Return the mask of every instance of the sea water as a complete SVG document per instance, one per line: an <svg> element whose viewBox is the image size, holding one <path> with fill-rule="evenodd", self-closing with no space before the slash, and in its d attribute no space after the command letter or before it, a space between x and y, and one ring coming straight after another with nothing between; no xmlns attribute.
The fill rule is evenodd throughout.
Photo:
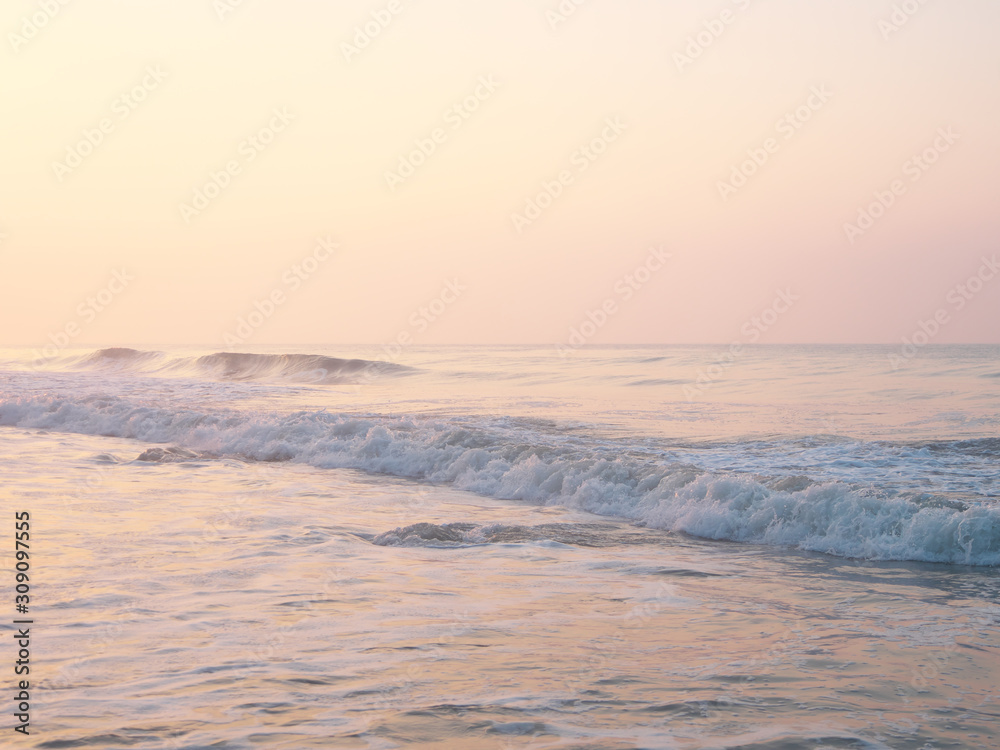
<svg viewBox="0 0 1000 750"><path fill-rule="evenodd" d="M303 347L226 352L142 347L61 351L51 358L30 350L0 350L0 498L10 522L3 555L13 570L13 512L31 513L31 736L16 741L24 747L251 748L841 748L994 748L1000 746L1000 504L1000 347L927 347L910 357L890 347L780 347L582 348L414 347L389 355L378 347Z"/></svg>

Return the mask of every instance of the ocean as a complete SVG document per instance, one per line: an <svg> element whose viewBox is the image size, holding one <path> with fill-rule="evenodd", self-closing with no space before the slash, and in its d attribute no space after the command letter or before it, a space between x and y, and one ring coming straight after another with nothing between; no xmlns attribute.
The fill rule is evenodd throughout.
<svg viewBox="0 0 1000 750"><path fill-rule="evenodd" d="M996 346L785 346L272 348L237 353L178 347L0 351L0 495L7 520L5 570L14 571L14 513L30 513L30 609L4 618L5 660L14 663L13 618L31 618L30 691L30 735L14 737L19 747L252 748L647 749L998 748L1000 740L1000 347ZM13 725L15 684L9 671L4 713Z"/></svg>

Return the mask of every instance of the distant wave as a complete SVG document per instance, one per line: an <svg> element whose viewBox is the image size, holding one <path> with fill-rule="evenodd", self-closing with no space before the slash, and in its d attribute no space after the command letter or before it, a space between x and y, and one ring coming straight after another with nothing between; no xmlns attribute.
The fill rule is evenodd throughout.
<svg viewBox="0 0 1000 750"><path fill-rule="evenodd" d="M349 360L318 355L296 354L250 354L221 352L200 357L196 361L197 365L207 373L224 380L255 380L269 378L286 378L318 383L357 383L368 377L387 374L400 374L412 372L412 368L393 363L355 359Z"/></svg>
<svg viewBox="0 0 1000 750"><path fill-rule="evenodd" d="M376 377L414 373L413 368L390 362L340 358L307 354L269 354L218 352L198 357L172 357L162 352L117 347L101 349L68 361L62 360L58 363L61 368L133 372L154 375L192 376L235 381L278 380L304 383L327 384L357 384Z"/></svg>
<svg viewBox="0 0 1000 750"><path fill-rule="evenodd" d="M0 401L0 425L120 437L173 446L199 454L259 461L294 461L322 468L351 468L445 484L495 498L574 507L597 514L623 518L656 529L685 532L703 538L788 546L847 557L880 560L909 560L991 566L1000 565L1000 506L988 503L959 503L938 497L890 493L839 481L817 482L804 477L781 479L706 469L595 444L553 445L542 432L512 436L502 430L443 420L335 415L323 412L301 412L287 416L159 408L112 397L69 399L38 396ZM966 440L978 449L993 449L989 442ZM148 454L147 461L187 455L176 453L170 456ZM462 529L428 530L446 536ZM733 465L739 464L739 446L734 446ZM404 536L421 537L420 530Z"/></svg>
<svg viewBox="0 0 1000 750"><path fill-rule="evenodd" d="M107 371L137 372L154 370L167 359L164 353L156 351L143 351L129 348L115 347L97 350L89 354L76 357L65 358L51 363L59 369L95 369Z"/></svg>
<svg viewBox="0 0 1000 750"><path fill-rule="evenodd" d="M84 361L100 365L111 363L132 364L152 361L163 358L163 353L154 351L142 351L129 348L116 347L98 350L85 357Z"/></svg>
<svg viewBox="0 0 1000 750"><path fill-rule="evenodd" d="M670 379L644 379L642 380L632 381L626 384L631 387L640 386L640 387L651 386L681 386L689 383L689 381Z"/></svg>

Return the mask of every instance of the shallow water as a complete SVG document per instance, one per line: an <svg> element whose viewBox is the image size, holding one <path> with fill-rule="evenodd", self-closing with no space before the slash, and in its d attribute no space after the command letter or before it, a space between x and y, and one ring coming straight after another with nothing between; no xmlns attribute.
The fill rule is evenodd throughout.
<svg viewBox="0 0 1000 750"><path fill-rule="evenodd" d="M143 358L141 366L72 361L32 369L24 353L7 353L0 404L3 507L31 510L33 527L33 709L30 747L291 748L969 748L998 747L1000 607L996 514L998 381L979 374L998 369L995 350L936 352L906 373L878 372L879 353L759 355L792 380L767 400L762 387L719 380L702 400L689 400L678 385L630 386L657 373L673 383L707 365L710 350L580 352L590 363L570 366L551 352L499 350L413 352L402 370L353 383L310 383L270 365L236 380L187 368L188 351ZM844 383L837 356L859 356L873 374ZM899 376L897 402L871 387ZM837 432L810 429L825 414L837 421Z"/></svg>

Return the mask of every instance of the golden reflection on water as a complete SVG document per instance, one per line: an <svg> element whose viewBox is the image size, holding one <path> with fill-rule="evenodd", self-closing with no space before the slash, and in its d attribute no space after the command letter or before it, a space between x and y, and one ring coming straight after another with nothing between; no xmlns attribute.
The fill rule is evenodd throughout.
<svg viewBox="0 0 1000 750"><path fill-rule="evenodd" d="M780 737L881 737L892 747L915 748L949 735L971 737L969 747L994 744L999 646L994 572L911 564L870 564L743 545L704 542L555 508L502 503L443 488L428 489L409 482L289 465L210 460L172 464L135 464L142 446L125 440L4 431L0 437L11 471L4 483L4 507L31 506L34 522L36 653L31 678L38 688L36 743L74 740L102 748L129 737L141 747L245 746L366 748L404 746L501 750L510 747L700 747L709 742L786 742ZM373 534L415 522L602 523L608 534L648 534L648 543L601 546L540 543L478 545L452 549L381 547L369 542ZM38 482L42 467L64 467ZM101 482L79 492L96 471Z"/></svg>

